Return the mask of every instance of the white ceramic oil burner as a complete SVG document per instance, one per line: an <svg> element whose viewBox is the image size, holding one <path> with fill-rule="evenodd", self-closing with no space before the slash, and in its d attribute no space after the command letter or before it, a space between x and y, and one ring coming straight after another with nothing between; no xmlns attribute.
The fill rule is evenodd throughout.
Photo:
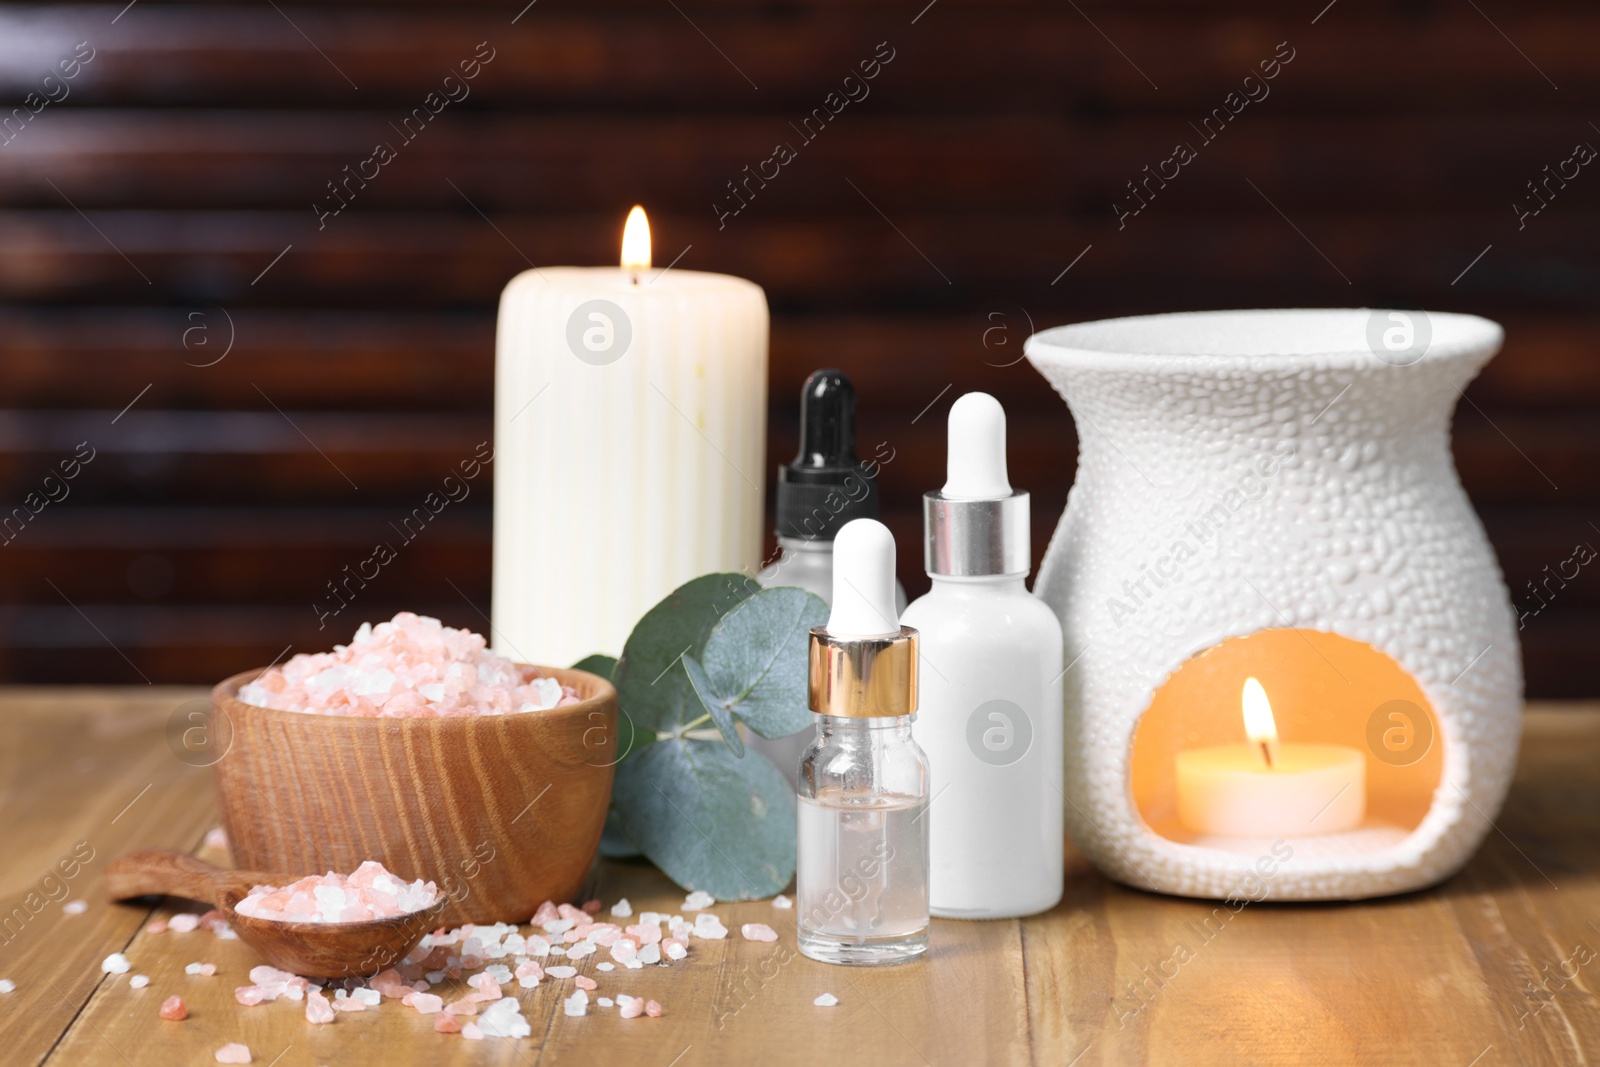
<svg viewBox="0 0 1600 1067"><path fill-rule="evenodd" d="M1469 315L1358 309L1214 312L1125 318L1054 328L1031 337L1026 354L1069 404L1076 423L1081 457L1069 501L1041 568L1037 590L1061 617L1065 643L1065 813L1070 835L1103 872L1132 885L1189 896L1289 900L1355 899L1427 887L1458 870L1486 834L1509 786L1518 747L1522 678L1514 616L1494 555L1457 479L1449 449L1450 419L1460 392L1501 345L1500 326Z"/></svg>

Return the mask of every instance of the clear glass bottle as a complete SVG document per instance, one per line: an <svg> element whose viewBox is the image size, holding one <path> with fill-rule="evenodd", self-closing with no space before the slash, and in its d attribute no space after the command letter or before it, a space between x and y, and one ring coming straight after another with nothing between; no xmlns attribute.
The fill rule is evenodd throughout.
<svg viewBox="0 0 1600 1067"><path fill-rule="evenodd" d="M827 962L855 964L893 963L914 958L927 951L929 923L928 872L928 764L911 731L912 715L876 718L818 715L814 737L801 759L798 795L800 864L797 871L797 939L802 954Z"/></svg>
<svg viewBox="0 0 1600 1067"><path fill-rule="evenodd" d="M810 641L810 705L815 717L815 735L801 758L798 787L797 942L802 954L824 962L867 965L903 962L926 953L929 943L928 763L911 732L917 704L918 631L899 624L894 582L894 542L886 527L869 518L848 523L836 537L833 599L828 625L812 630Z"/></svg>

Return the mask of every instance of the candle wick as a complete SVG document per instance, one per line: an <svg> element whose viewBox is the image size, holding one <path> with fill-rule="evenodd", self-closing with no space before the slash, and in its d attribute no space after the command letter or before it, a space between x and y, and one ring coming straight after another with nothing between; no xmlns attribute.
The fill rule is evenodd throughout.
<svg viewBox="0 0 1600 1067"><path fill-rule="evenodd" d="M1269 742L1262 739L1259 743L1264 759L1269 770L1273 769L1273 762Z"/></svg>
<svg viewBox="0 0 1600 1067"><path fill-rule="evenodd" d="M637 272L633 272L631 275L631 282L633 286L637 287L639 284L639 276Z"/></svg>

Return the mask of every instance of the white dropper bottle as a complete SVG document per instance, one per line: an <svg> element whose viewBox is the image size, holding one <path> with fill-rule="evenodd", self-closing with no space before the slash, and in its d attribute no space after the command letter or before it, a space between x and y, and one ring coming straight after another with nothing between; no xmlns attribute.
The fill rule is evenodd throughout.
<svg viewBox="0 0 1600 1067"><path fill-rule="evenodd" d="M903 621L920 631L921 711L913 733L928 757L938 810L930 812L930 906L935 917L1000 918L1032 914L1053 908L1063 894L1063 795L1059 789L1063 745L1062 634L1056 615L1025 588L1030 562L1028 493L1011 489L1006 469L1004 409L985 393L968 393L953 403L949 416L947 482L941 491L924 494L925 566L933 588L907 608Z"/></svg>
<svg viewBox="0 0 1600 1067"><path fill-rule="evenodd" d="M895 545L888 529L873 519L855 519L844 526L835 538L833 599L828 624L811 630L809 695L817 732L800 760L797 855L797 944L803 954L823 962L853 964L897 963L923 954L928 948L928 765L911 732L918 699L917 632L899 622L895 594Z"/></svg>

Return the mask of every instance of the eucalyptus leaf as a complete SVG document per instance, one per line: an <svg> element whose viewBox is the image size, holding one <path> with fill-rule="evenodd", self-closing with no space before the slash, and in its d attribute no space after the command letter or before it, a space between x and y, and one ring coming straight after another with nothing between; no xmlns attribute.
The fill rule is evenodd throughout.
<svg viewBox="0 0 1600 1067"><path fill-rule="evenodd" d="M571 669L584 671L595 674L608 680L612 679L618 661L616 657L597 653L588 656L573 664Z"/></svg>
<svg viewBox="0 0 1600 1067"><path fill-rule="evenodd" d="M629 636L613 676L623 714L643 731L664 732L675 730L705 714L682 664L683 655L699 656L706 641L721 618L761 588L749 575L721 573L702 576L682 585L647 612Z"/></svg>
<svg viewBox="0 0 1600 1067"><path fill-rule="evenodd" d="M627 836L622 828L619 811L613 806L608 810L598 850L602 856L609 859L624 859L643 855Z"/></svg>
<svg viewBox="0 0 1600 1067"><path fill-rule="evenodd" d="M645 747L619 767L613 795L624 831L659 868L683 888L704 890L721 901L770 897L786 888L795 869L796 823L794 792L778 768L758 752L738 758L723 743L675 737Z"/></svg>
<svg viewBox="0 0 1600 1067"><path fill-rule="evenodd" d="M704 706L724 739L736 756L743 757L745 748L732 714L728 707L719 702L707 702ZM712 686L701 664L693 657L686 655L681 660L692 685L704 702L704 694L712 691Z"/></svg>
<svg viewBox="0 0 1600 1067"><path fill-rule="evenodd" d="M808 688L809 630L826 622L829 608L820 598L796 587L769 588L747 599L720 620L707 639L695 671L687 673L697 695L726 737L730 731L719 717L732 713L763 737L776 738L793 734L811 725Z"/></svg>

